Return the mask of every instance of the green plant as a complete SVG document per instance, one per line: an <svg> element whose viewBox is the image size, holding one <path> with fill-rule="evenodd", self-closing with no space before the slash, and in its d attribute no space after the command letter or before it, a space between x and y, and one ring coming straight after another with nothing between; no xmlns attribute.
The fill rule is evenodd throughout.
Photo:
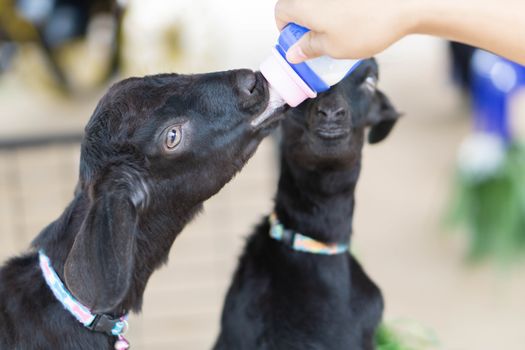
<svg viewBox="0 0 525 350"><path fill-rule="evenodd" d="M471 260L478 260L491 256L505 262L512 261L521 256L525 256L525 147L516 144L507 149L502 164L488 176L480 178L469 176L459 171L455 179L454 194L450 211L448 215L448 224L465 228L469 235L469 250L468 255Z"/></svg>
<svg viewBox="0 0 525 350"><path fill-rule="evenodd" d="M376 350L427 350L436 349L438 343L433 333L419 324L411 321L401 321L399 320L386 323L382 323L379 327L376 333Z"/></svg>

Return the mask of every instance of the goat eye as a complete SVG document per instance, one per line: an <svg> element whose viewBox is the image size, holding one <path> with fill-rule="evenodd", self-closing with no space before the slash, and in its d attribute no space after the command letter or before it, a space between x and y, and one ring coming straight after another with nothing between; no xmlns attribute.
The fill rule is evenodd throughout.
<svg viewBox="0 0 525 350"><path fill-rule="evenodd" d="M377 86L377 78L372 76L368 76L363 83L363 87L370 92L374 92L376 90Z"/></svg>
<svg viewBox="0 0 525 350"><path fill-rule="evenodd" d="M169 128L166 135L166 139L165 143L166 147L170 150L175 148L181 141L182 137L182 129L180 125Z"/></svg>

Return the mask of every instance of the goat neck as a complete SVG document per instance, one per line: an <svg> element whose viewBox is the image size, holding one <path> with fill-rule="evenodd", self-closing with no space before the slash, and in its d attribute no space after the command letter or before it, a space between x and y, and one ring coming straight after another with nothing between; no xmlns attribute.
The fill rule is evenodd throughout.
<svg viewBox="0 0 525 350"><path fill-rule="evenodd" d="M143 218L138 224L138 231L128 233L136 236L134 254L134 260L139 263L134 264L131 283L125 292L125 296L119 304L111 310L105 312L120 315L131 310L137 312L141 309L145 287L152 273L161 265L167 261L170 249L176 238L183 228L202 207L200 206L184 211L160 212L152 212L144 213ZM65 281L64 272L65 264L79 230L88 212L88 198L82 191L74 199L59 218L43 230L33 243L34 249L43 249L50 258L53 267L61 279Z"/></svg>
<svg viewBox="0 0 525 350"><path fill-rule="evenodd" d="M283 157L281 163L281 172L276 199L275 211L279 219L286 228L298 232L325 243L340 243L349 241L352 230L352 220L354 205L354 193L360 170L360 160L356 161L353 166L343 168L325 169L306 169Z"/></svg>

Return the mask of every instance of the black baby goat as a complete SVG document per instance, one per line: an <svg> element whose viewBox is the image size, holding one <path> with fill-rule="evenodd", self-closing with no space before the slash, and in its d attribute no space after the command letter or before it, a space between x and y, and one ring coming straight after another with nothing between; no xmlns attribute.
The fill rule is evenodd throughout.
<svg viewBox="0 0 525 350"><path fill-rule="evenodd" d="M261 222L249 238L226 297L222 317L220 334L215 346L215 350L368 350L374 348L374 334L382 316L383 302L380 290L369 278L355 258L348 253L354 207L354 193L360 170L365 131L369 127L368 139L370 143L379 142L387 136L399 116L385 95L376 88L378 69L375 60L367 60L362 63L357 70L329 91L288 111L282 123L281 171L273 214Z"/></svg>
<svg viewBox="0 0 525 350"><path fill-rule="evenodd" d="M124 338L118 339L126 324L123 316L132 311L139 311L147 282L154 270L167 260L171 245L183 228L201 208L203 202L222 188L254 153L261 140L276 124L280 113L272 113L267 85L260 74L244 70L188 76L169 74L127 79L113 86L100 102L86 128L81 150L80 177L73 200L58 219L43 230L35 240L30 251L8 261L0 271L0 350L98 350L128 347Z"/></svg>

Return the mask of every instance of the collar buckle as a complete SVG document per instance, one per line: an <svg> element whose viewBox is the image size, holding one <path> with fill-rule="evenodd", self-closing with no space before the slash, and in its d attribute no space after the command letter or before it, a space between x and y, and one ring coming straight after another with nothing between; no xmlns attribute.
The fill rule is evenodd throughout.
<svg viewBox="0 0 525 350"><path fill-rule="evenodd" d="M124 334L127 330L128 326L128 322L124 317L118 318L114 318L106 314L96 314L95 318L92 323L88 326L86 326L89 330L99 332L105 333L111 336L118 336Z"/></svg>

